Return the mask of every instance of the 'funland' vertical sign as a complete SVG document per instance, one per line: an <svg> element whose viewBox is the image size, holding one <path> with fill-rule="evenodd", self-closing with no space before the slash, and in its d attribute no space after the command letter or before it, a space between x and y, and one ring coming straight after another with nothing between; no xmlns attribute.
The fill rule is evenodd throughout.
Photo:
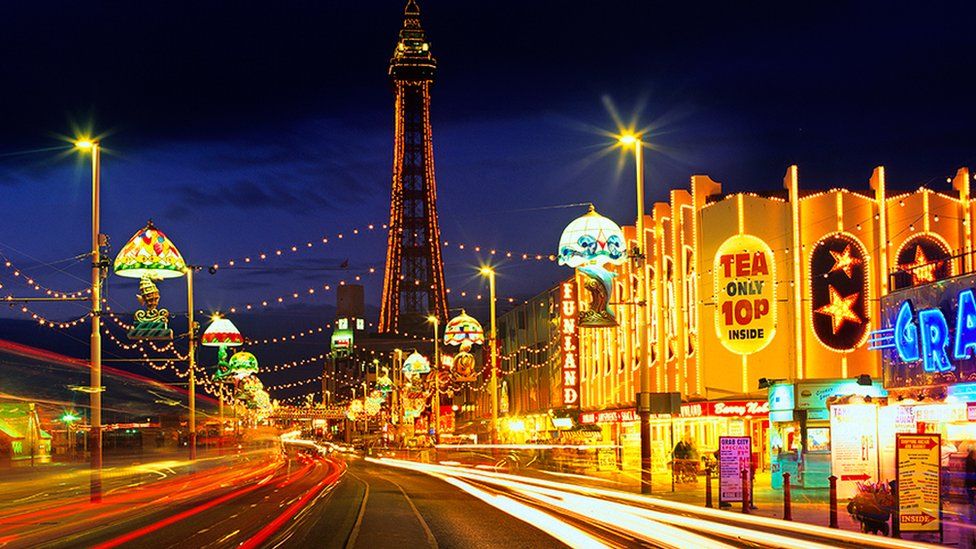
<svg viewBox="0 0 976 549"><path fill-rule="evenodd" d="M775 330L775 288L774 255L766 242L752 235L740 234L729 238L720 246L715 256L713 269L715 285L716 312L715 322L718 339L729 351L741 355L752 354L766 347L773 338Z"/></svg>
<svg viewBox="0 0 976 549"><path fill-rule="evenodd" d="M579 407L580 403L579 361L578 336L578 308L576 286L575 280L562 282L560 298L560 336L561 364L563 391L563 405Z"/></svg>

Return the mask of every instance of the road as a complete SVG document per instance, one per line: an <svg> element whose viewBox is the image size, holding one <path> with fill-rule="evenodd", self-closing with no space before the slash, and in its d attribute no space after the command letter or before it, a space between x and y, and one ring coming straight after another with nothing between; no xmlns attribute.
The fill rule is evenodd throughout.
<svg viewBox="0 0 976 549"><path fill-rule="evenodd" d="M256 548L281 529L283 525L309 506L327 489L336 484L345 467L341 460L331 459L312 460L293 452L287 457L270 450L262 458L221 465L108 492L100 504L89 504L86 496L79 497L69 493L65 498L48 499L6 510L0 516L0 544L9 547L208 547L244 543Z"/></svg>
<svg viewBox="0 0 976 549"><path fill-rule="evenodd" d="M369 458L370 463L433 476L465 490L481 490L488 499L512 501L546 514L550 521L547 530L572 546L603 547L660 547L677 548L777 547L803 549L822 549L842 547L859 548L870 547L892 549L934 547L927 544L867 535L806 524L695 506L619 491L495 472L490 469L426 464L402 460ZM511 512L539 525L539 518L524 515L517 509Z"/></svg>
<svg viewBox="0 0 976 549"><path fill-rule="evenodd" d="M537 478L504 474L485 468L427 464L386 458L379 460L335 452L327 455L297 445L303 441L286 441L286 453L271 449L238 461L197 466L193 471L114 487L100 504L88 504L87 498L68 489L60 499L56 490L45 490L45 497L33 498L0 508L0 547L85 547L106 548L307 547L353 549L379 547L429 548L506 547L672 547L676 548L777 547L819 549L830 547L931 547L921 544L688 505L623 492Z"/></svg>

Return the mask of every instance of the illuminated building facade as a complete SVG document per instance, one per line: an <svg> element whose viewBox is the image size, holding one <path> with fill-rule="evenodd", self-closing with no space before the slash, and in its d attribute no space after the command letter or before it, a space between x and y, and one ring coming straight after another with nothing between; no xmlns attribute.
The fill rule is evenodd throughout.
<svg viewBox="0 0 976 549"><path fill-rule="evenodd" d="M882 369L879 354L868 350L868 335L879 327L880 298L892 291L972 271L973 236L971 226L973 211L968 170L961 168L951 180L952 192L922 188L908 193L888 194L883 166L875 169L865 190L834 189L814 192L801 190L796 166L787 169L782 192L722 194L722 185L703 175L692 176L689 189L672 189L669 202L655 204L643 223L648 305L637 304L638 277L632 261L617 267L611 304L619 326L580 330L580 404L583 411L632 410L639 385L639 328L648 327L652 392L680 392L684 401L708 401L765 399L760 381L852 378L865 373L878 380ZM636 433L636 419L627 413L606 415L623 426L610 429L612 438L621 441ZM699 440L712 441L720 434L706 428L689 433ZM758 448L766 447L764 428L757 424L751 432ZM654 427L654 440L672 441L664 424ZM638 236L632 226L623 228L631 250Z"/></svg>
<svg viewBox="0 0 976 549"><path fill-rule="evenodd" d="M436 65L420 22L419 8L414 0L409 0L404 11L404 25L388 69L395 94L395 131L391 203L387 252L379 326L379 333L406 333L420 336L428 331L425 318L435 314L443 324L447 319L447 300L440 246L440 236L436 205L436 190L430 117L430 88L433 82Z"/></svg>

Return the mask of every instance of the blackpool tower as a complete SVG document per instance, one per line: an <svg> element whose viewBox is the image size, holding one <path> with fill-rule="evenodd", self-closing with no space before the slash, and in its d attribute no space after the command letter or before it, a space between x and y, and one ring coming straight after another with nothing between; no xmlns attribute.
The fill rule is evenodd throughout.
<svg viewBox="0 0 976 549"><path fill-rule="evenodd" d="M425 322L428 316L437 316L442 326L447 318L447 294L444 279L436 201L436 188L430 118L430 88L437 68L421 25L419 8L415 0L409 0L404 10L404 23L388 70L395 97L394 144L391 202L388 241L379 327L381 333L429 334L431 327Z"/></svg>

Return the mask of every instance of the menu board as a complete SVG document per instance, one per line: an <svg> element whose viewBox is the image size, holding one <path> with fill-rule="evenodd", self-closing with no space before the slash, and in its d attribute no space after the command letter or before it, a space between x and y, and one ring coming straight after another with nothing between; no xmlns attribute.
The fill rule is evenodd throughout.
<svg viewBox="0 0 976 549"><path fill-rule="evenodd" d="M851 498L858 493L857 482L877 481L879 471L877 438L878 420L877 406L870 404L847 404L845 405L832 405L830 409L830 425L831 429L830 456L832 474L837 477L837 496L842 499Z"/></svg>
<svg viewBox="0 0 976 549"><path fill-rule="evenodd" d="M941 435L937 434L917 434L897 433L896 438L896 452L900 529L904 532L936 532L941 529L940 510L940 496L941 490L940 467Z"/></svg>
<svg viewBox="0 0 976 549"><path fill-rule="evenodd" d="M742 471L751 468L751 438L746 436L720 436L719 441L719 501L724 502L742 502L743 496Z"/></svg>

